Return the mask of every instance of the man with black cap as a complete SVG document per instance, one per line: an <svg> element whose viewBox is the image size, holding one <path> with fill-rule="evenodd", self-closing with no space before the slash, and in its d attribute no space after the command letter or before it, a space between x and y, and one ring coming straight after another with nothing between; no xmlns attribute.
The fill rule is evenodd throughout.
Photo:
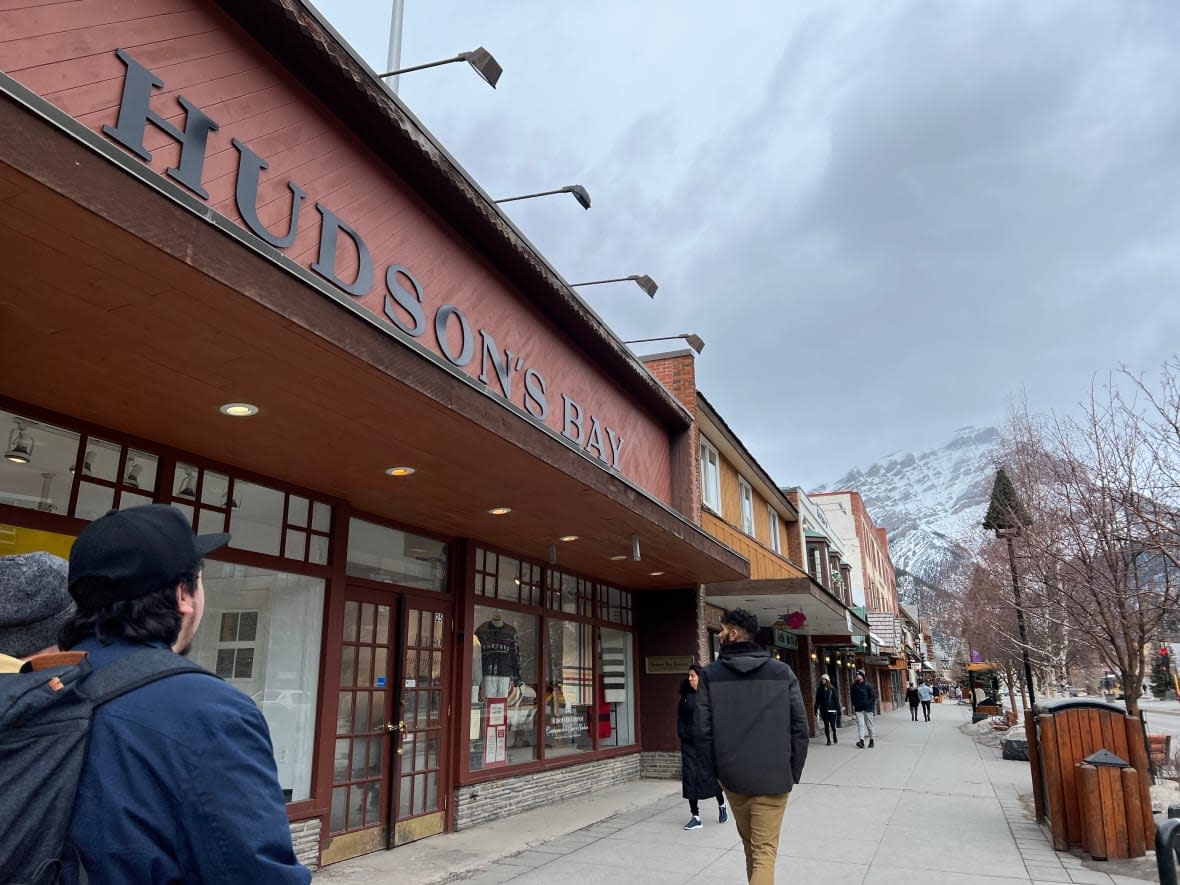
<svg viewBox="0 0 1180 885"><path fill-rule="evenodd" d="M296 861L267 725L257 706L243 693L204 671L170 675L134 689L98 707L93 717L90 742L68 833L91 882L197 882L308 883L311 873ZM229 543L229 534L195 535L181 511L168 505L148 505L109 513L88 525L74 543L69 560L69 589L78 611L61 629L61 648L84 652L95 671L118 662L148 647L185 655L201 622L205 601L201 573L203 557Z"/></svg>
<svg viewBox="0 0 1180 885"><path fill-rule="evenodd" d="M876 693L872 685L866 681L864 669L857 669L855 680L850 690L851 699L858 726L859 739L855 745L859 748L864 748L866 737L870 748L875 746L873 726L873 720L877 698Z"/></svg>
<svg viewBox="0 0 1180 885"><path fill-rule="evenodd" d="M726 794L745 852L748 881L754 885L772 885L783 816L792 787L800 780L809 745L810 725L797 677L788 665L774 659L753 641L759 631L757 617L749 611L737 608L722 615L720 638L723 646L719 658L703 671L697 695L700 758L713 761L716 776Z"/></svg>

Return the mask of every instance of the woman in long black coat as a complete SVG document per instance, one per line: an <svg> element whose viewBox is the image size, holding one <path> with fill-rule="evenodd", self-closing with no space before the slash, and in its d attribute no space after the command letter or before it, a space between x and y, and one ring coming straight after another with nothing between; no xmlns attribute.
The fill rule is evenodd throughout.
<svg viewBox="0 0 1180 885"><path fill-rule="evenodd" d="M719 807L719 823L725 823L728 818L724 795L714 773L712 760L703 758L699 751L699 733L697 709L697 693L701 676L701 667L695 663L690 666L687 676L680 688L680 701L678 709L678 736L681 742L682 768L682 794L689 802L691 819L682 829L694 830L702 827L699 809L699 799L716 797Z"/></svg>

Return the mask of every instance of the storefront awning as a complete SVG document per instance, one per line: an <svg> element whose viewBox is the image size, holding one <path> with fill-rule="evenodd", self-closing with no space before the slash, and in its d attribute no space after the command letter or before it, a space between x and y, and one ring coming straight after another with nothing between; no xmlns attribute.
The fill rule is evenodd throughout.
<svg viewBox="0 0 1180 885"><path fill-rule="evenodd" d="M777 622L786 621L792 612L802 612L805 618L803 624L791 630L800 635L851 637L855 635L867 636L870 632L869 625L838 600L809 578L787 578L720 582L705 585L706 602L728 609L744 608L757 615L760 625L768 627Z"/></svg>

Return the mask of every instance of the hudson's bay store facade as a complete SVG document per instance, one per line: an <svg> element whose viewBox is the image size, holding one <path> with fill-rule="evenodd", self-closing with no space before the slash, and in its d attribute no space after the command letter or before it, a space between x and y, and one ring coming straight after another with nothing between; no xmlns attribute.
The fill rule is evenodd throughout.
<svg viewBox="0 0 1180 885"><path fill-rule="evenodd" d="M661 732L672 715L677 674L659 674L659 655L692 654L700 628L699 584L748 578L749 563L682 515L693 512L696 465L691 416L634 359L366 67L299 0L83 0L0 11L0 443L0 554L45 548L64 554L83 524L111 508L162 500L184 509L199 531L231 530L234 543L206 567L207 611L194 656L256 699L271 725L278 767L302 858L328 863L639 775L646 731ZM233 402L257 405L257 415L236 418Z"/></svg>

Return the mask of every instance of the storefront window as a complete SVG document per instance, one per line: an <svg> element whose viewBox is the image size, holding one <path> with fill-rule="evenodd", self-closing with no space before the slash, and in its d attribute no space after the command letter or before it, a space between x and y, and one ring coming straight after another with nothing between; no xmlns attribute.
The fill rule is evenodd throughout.
<svg viewBox="0 0 1180 885"><path fill-rule="evenodd" d="M593 679L592 628L588 625L571 621L549 620L547 624L547 650L548 672L545 699L544 741L546 758L556 758L593 750L592 730L600 712L607 713L606 705L596 703Z"/></svg>
<svg viewBox="0 0 1180 885"><path fill-rule="evenodd" d="M354 518L350 520L347 559L347 572L349 576L414 588L443 592L447 590L448 552L445 542L386 527Z"/></svg>
<svg viewBox="0 0 1180 885"><path fill-rule="evenodd" d="M600 683L600 703L606 708L599 713L605 716L605 720L600 721L600 746L622 746L635 743L635 727L634 678L631 634L622 631L604 627L601 632Z"/></svg>
<svg viewBox="0 0 1180 885"><path fill-rule="evenodd" d="M135 450L94 437L87 437L67 429L0 410L0 440L5 444L5 458L0 461L0 503L89 520L99 517L114 507L125 508L151 502L155 484L157 459L155 455ZM71 495L77 486L76 501L71 511Z"/></svg>
<svg viewBox="0 0 1180 885"><path fill-rule="evenodd" d="M476 552L476 563L475 592L480 595L531 605L539 605L541 601L541 569L539 565L480 548Z"/></svg>
<svg viewBox="0 0 1180 885"><path fill-rule="evenodd" d="M282 790L288 802L310 798L324 590L324 581L311 577L209 560L202 575L206 598L203 623L194 640L191 658L250 696L258 705L269 725Z"/></svg>
<svg viewBox="0 0 1180 885"><path fill-rule="evenodd" d="M470 679L470 700L469 769L476 771L523 763L537 759L537 709L538 705L537 642L538 618L518 612L478 604L475 608L475 628Z"/></svg>

